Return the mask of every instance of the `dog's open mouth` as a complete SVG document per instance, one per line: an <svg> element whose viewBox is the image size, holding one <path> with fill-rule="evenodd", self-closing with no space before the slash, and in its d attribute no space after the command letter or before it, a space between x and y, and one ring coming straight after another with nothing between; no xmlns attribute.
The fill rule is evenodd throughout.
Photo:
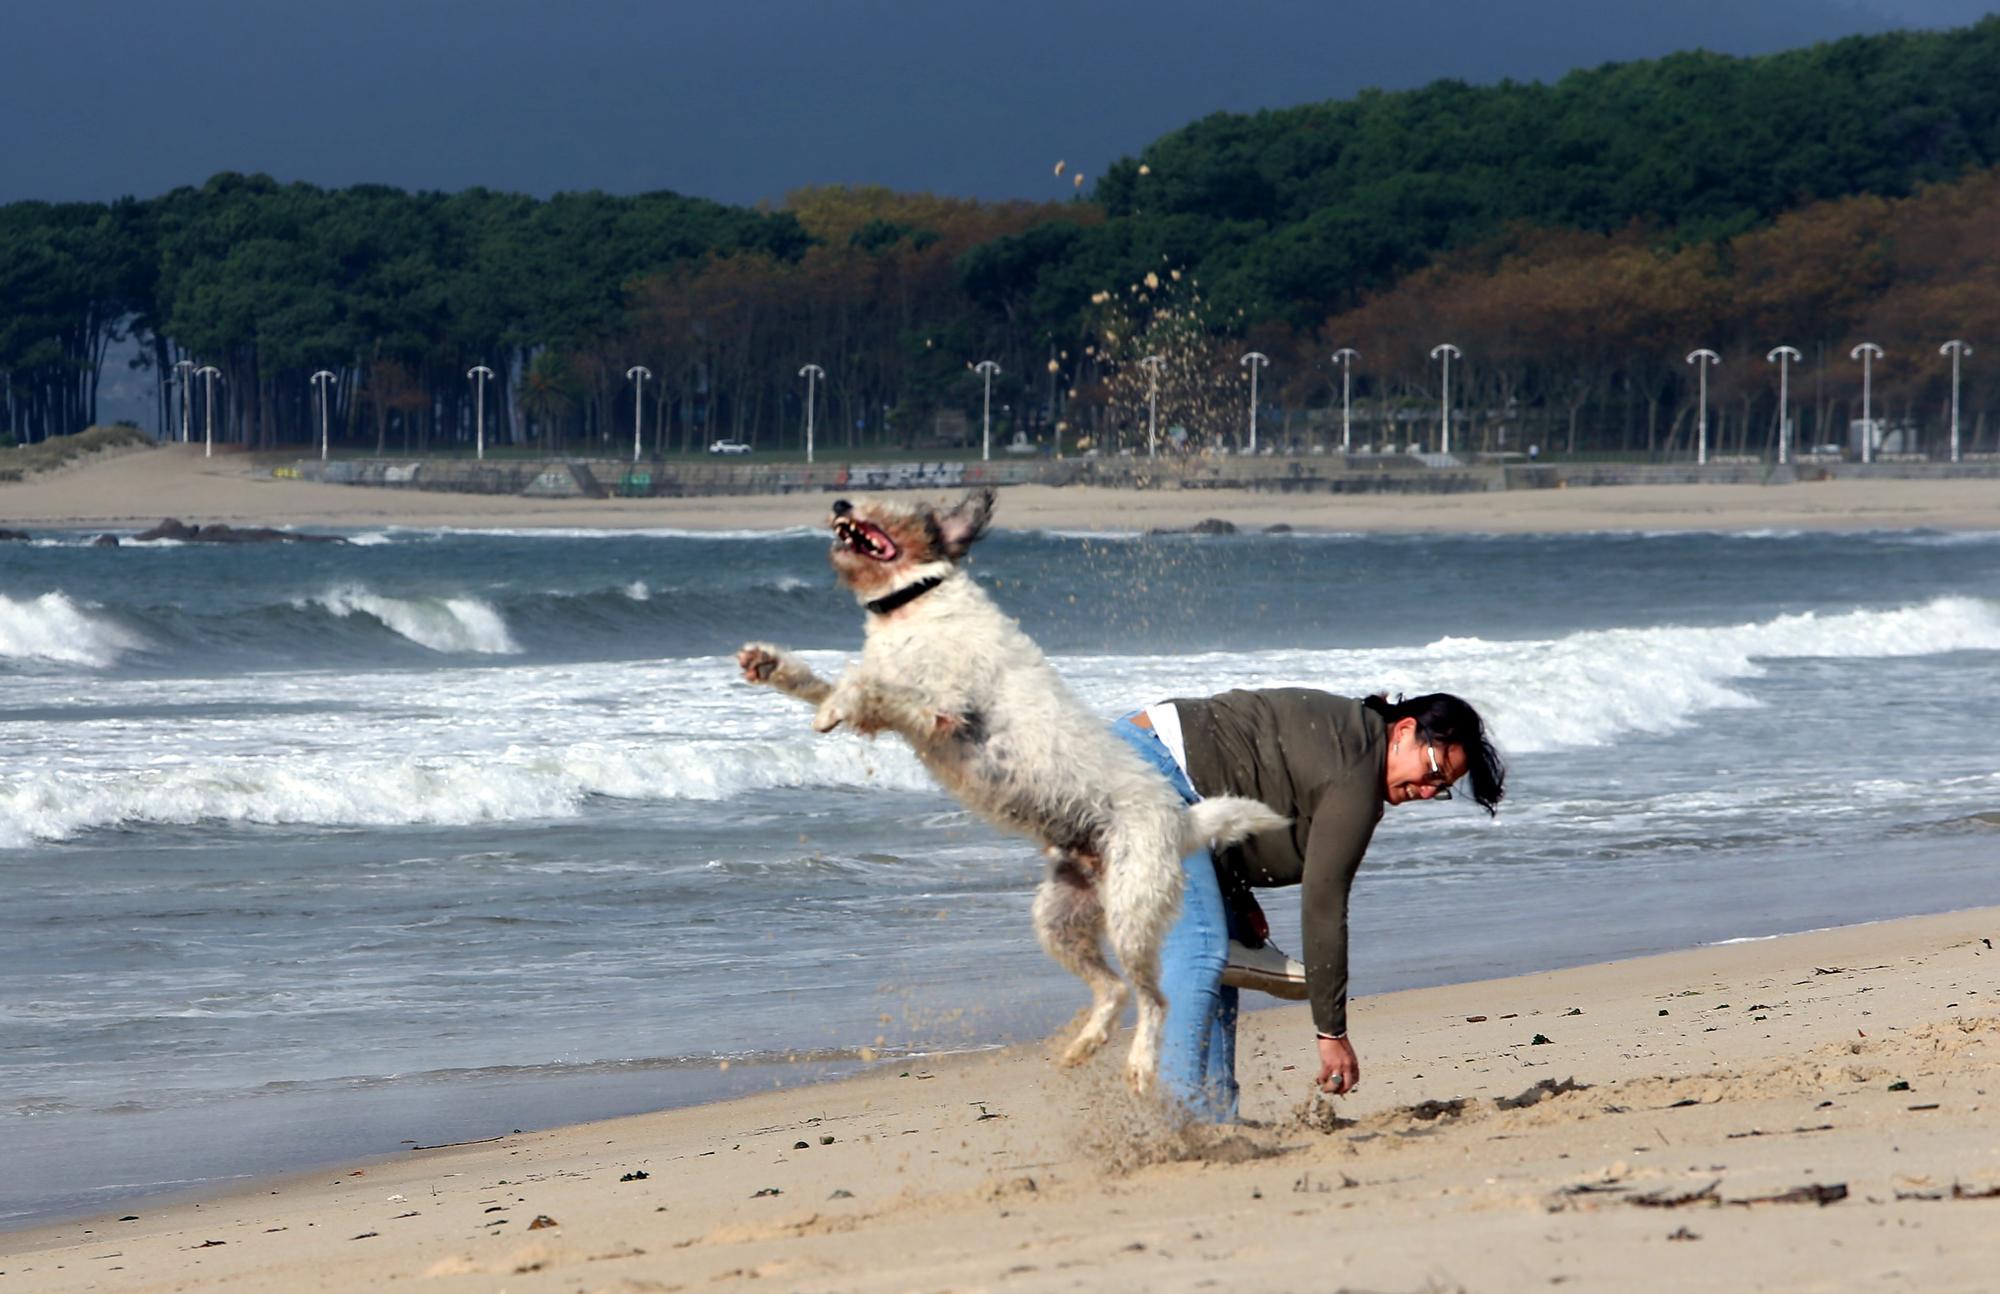
<svg viewBox="0 0 2000 1294"><path fill-rule="evenodd" d="M847 546L849 550L870 559L883 562L894 560L899 551L893 540L880 528L871 523L844 516L834 519L833 526L836 539Z"/></svg>

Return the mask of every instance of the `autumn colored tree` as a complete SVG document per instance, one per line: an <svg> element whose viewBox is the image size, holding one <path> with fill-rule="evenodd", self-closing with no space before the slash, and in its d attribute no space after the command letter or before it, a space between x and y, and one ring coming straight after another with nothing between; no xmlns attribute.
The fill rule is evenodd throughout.
<svg viewBox="0 0 2000 1294"><path fill-rule="evenodd" d="M602 448L629 422L632 362L649 366L657 445L687 450L720 433L786 448L799 443L805 362L823 366L825 443L925 445L942 410L975 413L983 389L971 366L994 359L1003 425L1129 438L1098 300L1175 270L1201 284L1203 324L1219 353L1263 352L1281 437L1302 405L1332 403L1328 351L1352 344L1371 439L1404 443L1434 434L1438 341L1462 347L1452 384L1465 446L1496 448L1556 435L1579 452L1684 453L1692 383L1680 356L1697 344L1718 350L1737 445L1762 453L1780 414L1762 354L1781 341L1804 351L1804 420L1816 439L1838 439L1857 374L1843 356L1862 331L1886 347L1882 390L1903 420L1936 422L1945 336L1993 346L1994 178L2000 159L2000 16L1958 31L1883 34L1745 60L1698 52L1579 71L1550 84L1451 82L1249 115L1216 114L1160 138L1063 203L981 202L862 186L801 189L775 211L735 208L673 194L410 193L374 184L332 190L231 173L142 202L0 206L0 430L34 439L89 422L107 348L134 337L167 412L177 360L217 365L224 439L265 446L309 440L315 428L310 373L332 369L336 440L365 442L364 407L381 445L392 413L418 446L471 439L470 366L491 367L493 427ZM1996 397L1989 364L1972 366L1965 398L1976 422ZM394 409L385 393L410 383L424 402Z"/></svg>

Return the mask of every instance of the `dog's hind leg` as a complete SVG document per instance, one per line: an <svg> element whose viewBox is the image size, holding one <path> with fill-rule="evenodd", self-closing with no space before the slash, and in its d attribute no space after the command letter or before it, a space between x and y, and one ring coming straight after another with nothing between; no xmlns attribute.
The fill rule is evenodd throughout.
<svg viewBox="0 0 2000 1294"><path fill-rule="evenodd" d="M1033 908L1034 927L1044 950L1061 965L1085 981L1093 993L1093 1001L1083 1025L1057 1062L1068 1067L1087 1059L1104 1045L1126 998L1125 985L1108 964L1103 951L1104 915L1096 888L1074 861L1064 859L1051 867L1049 877L1039 886Z"/></svg>
<svg viewBox="0 0 2000 1294"><path fill-rule="evenodd" d="M1142 1095L1152 1090L1156 1079L1167 1003L1160 984L1160 951L1179 911L1183 879L1180 860L1173 852L1171 838L1137 839L1120 832L1107 841L1105 874L1101 886L1107 927L1112 945L1136 996L1138 1020L1127 1063L1127 1079L1133 1090Z"/></svg>

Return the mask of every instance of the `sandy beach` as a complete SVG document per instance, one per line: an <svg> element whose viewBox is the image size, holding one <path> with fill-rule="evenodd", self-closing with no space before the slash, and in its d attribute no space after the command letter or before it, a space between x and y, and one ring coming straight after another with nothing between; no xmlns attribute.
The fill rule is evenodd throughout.
<svg viewBox="0 0 2000 1294"><path fill-rule="evenodd" d="M1081 1071L1055 1070L1053 1040L1000 1050L884 1057L839 1082L811 1083L804 1064L752 1097L525 1133L498 1121L473 1135L413 1125L382 1141L383 1156L183 1198L134 1198L98 1216L0 1234L0 1291L376 1290L396 1284L436 1291L963 1290L1522 1291L1552 1289L1988 1290L1999 1253L2000 908L1989 907L1358 999L1351 1016L1364 1082L1336 1103L1310 1093L1311 1022L1301 1005L1248 1013L1239 1052L1247 1125L1224 1132L1177 1129L1122 1089L1122 1042ZM1353 498L1020 487L1003 495L1003 525L1127 532L1220 516L1245 528L1473 532L2000 528L2000 481L1883 481L1757 487L1699 486ZM0 490L0 526L126 529L160 520L349 527L768 529L816 524L826 500L802 496L663 501L539 501L323 486L272 478L269 463L174 448L136 451ZM1535 959L1457 962L1459 975L1607 955L1560 905L1534 919ZM1993 852L1984 801L1973 801L1943 844L1895 837L1972 861ZM1675 657L1770 651L1755 624L1710 641L1668 628ZM976 1013L988 991L939 944L934 972ZM1820 856L1794 843L1752 857L1825 870ZM1822 789L1823 766L1779 764L1775 780ZM1898 611L1870 608L1861 630L1829 629L1829 652ZM1899 911L1991 900L1950 888ZM1417 930L1453 938L1429 890ZM1991 752L1974 745L1951 769L1984 776ZM507 1023L476 1006L457 1017L474 1032ZM74 875L51 867L51 904Z"/></svg>
<svg viewBox="0 0 2000 1294"><path fill-rule="evenodd" d="M1274 495L1239 490L1131 491L1091 487L1005 487L996 520L1001 527L1114 532L1183 526L1213 516L1252 530L1283 523L1301 529L1362 532L1554 532L1797 529L1851 530L1924 528L1963 530L2000 528L2000 479L1927 481L1882 479L1828 481L1777 486L1715 485L1634 486L1451 495ZM198 524L344 526L773 529L820 523L824 499L792 495L646 500L571 500L465 495L321 484L272 477L273 460L235 454L205 460L197 447L168 446L118 455L17 484L0 485L0 526L129 529L172 517Z"/></svg>
<svg viewBox="0 0 2000 1294"><path fill-rule="evenodd" d="M440 1289L533 1291L1106 1289L1379 1290L1683 1289L1723 1281L1730 1289L1990 1290L2000 1224L2000 1155L1993 1088L2000 1045L2000 909L1979 909L1359 1000L1353 1018L1365 1075L1355 1096L1335 1104L1308 1098L1309 1019L1297 1006L1246 1016L1244 1128L1223 1136L1175 1133L1124 1097L1109 1056L1075 1073L1052 1069L1045 1048L889 1061L856 1078L699 1107L398 1155L0 1238L0 1269L8 1288L59 1291Z"/></svg>

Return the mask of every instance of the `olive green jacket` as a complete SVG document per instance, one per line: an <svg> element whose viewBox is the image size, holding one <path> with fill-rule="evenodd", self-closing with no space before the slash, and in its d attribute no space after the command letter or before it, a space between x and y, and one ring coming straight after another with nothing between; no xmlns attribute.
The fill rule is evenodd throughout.
<svg viewBox="0 0 2000 1294"><path fill-rule="evenodd" d="M1190 780L1199 795L1233 794L1255 798L1293 819L1290 830L1265 832L1220 853L1216 863L1255 887L1301 885L1303 959L1315 1026L1321 1033L1345 1035L1348 973L1348 900L1353 879L1381 815L1387 734L1383 719L1356 700L1310 689L1233 690L1210 698L1173 700L1181 724Z"/></svg>

